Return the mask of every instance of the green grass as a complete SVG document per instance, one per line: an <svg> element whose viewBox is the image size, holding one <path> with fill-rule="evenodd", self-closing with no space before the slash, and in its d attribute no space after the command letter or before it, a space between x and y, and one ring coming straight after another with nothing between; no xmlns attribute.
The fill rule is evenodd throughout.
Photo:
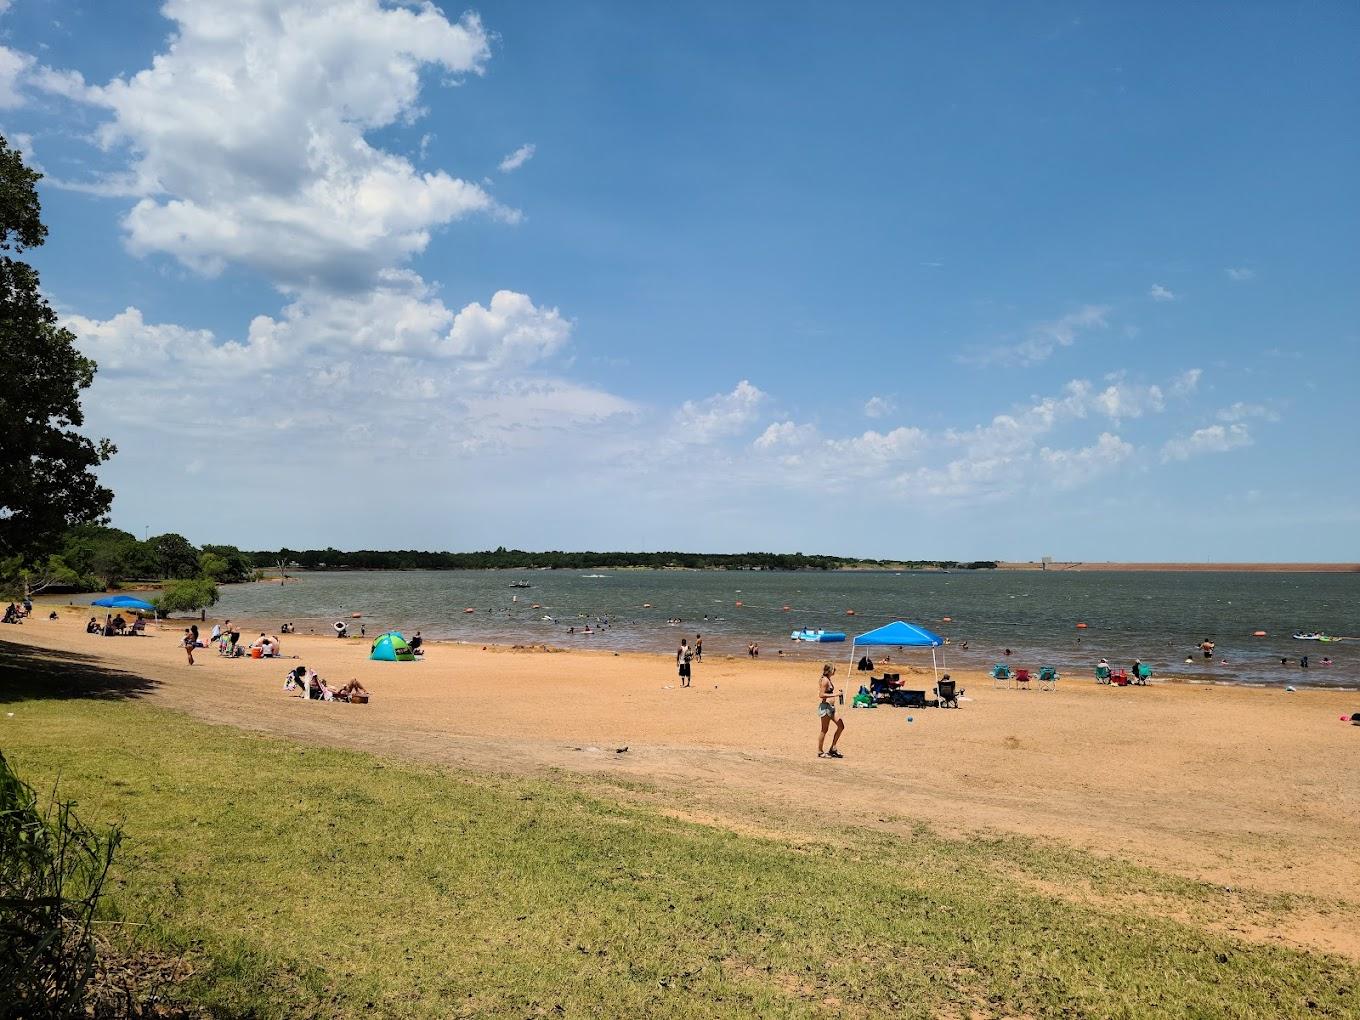
<svg viewBox="0 0 1360 1020"><path fill-rule="evenodd" d="M0 721L0 742L18 772L41 790L58 780L88 822L121 821L127 834L108 897L108 916L142 924L141 938L189 957L197 971L182 992L223 1015L262 1016L970 1016L1354 1016L1360 997L1360 970L1338 958L1240 941L1187 924L1043 893L996 865L995 856L1053 857L1056 878L1138 887L1191 902L1210 891L1172 878L1160 883L1134 867L1025 841L958 843L918 828L911 838L840 829L824 843L754 838L677 820L561 782L468 775L247 735L127 700L10 700ZM11 674L0 674L0 700L23 697Z"/></svg>

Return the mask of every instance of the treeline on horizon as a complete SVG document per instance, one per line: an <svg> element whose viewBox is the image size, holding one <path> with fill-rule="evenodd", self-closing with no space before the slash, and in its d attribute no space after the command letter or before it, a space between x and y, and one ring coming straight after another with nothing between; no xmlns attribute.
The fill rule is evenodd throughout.
<svg viewBox="0 0 1360 1020"><path fill-rule="evenodd" d="M654 568L749 570L827 570L863 567L889 569L993 569L997 561L881 560L796 553L747 552L734 554L692 553L673 551L644 552L550 551L531 552L500 547L494 550L466 552L403 550L369 550L343 551L335 549L258 551L246 553L257 569L284 567L311 570L357 569L363 570L539 569Z"/></svg>

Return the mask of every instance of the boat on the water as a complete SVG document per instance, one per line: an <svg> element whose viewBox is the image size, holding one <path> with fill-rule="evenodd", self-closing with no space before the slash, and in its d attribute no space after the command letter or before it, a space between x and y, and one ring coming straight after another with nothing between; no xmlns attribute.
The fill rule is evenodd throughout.
<svg viewBox="0 0 1360 1020"><path fill-rule="evenodd" d="M522 589L526 589L532 587L531 583L524 581L515 581L508 584L509 588Z"/></svg>
<svg viewBox="0 0 1360 1020"><path fill-rule="evenodd" d="M808 628L802 628L791 633L791 638L796 641L828 643L833 642L845 642L846 634L842 632Z"/></svg>

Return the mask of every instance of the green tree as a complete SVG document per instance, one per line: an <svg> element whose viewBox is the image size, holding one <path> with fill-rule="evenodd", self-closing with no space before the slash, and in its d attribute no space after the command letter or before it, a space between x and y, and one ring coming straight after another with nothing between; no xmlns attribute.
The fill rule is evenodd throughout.
<svg viewBox="0 0 1360 1020"><path fill-rule="evenodd" d="M177 533L169 533L152 537L147 543L154 553L156 569L159 577L189 579L200 575L199 552L187 539Z"/></svg>
<svg viewBox="0 0 1360 1020"><path fill-rule="evenodd" d="M178 612L195 612L214 605L219 601L220 593L216 583L207 578L175 581L166 585L162 593L153 603L158 614L164 616Z"/></svg>
<svg viewBox="0 0 1360 1020"><path fill-rule="evenodd" d="M41 294L37 271L12 255L42 244L46 237L36 185L41 175L25 166L22 155L0 135L0 348L4 362L0 377L0 559L16 556L41 557L52 551L62 533L75 524L104 518L114 494L99 484L94 470L116 451L108 439L94 441L76 431L84 422L79 393L91 384L97 365L76 350L74 334L58 325L57 316Z"/></svg>
<svg viewBox="0 0 1360 1020"><path fill-rule="evenodd" d="M229 567L228 561L223 557L213 552L205 551L198 556L199 570L203 577L216 581L221 581L228 571Z"/></svg>

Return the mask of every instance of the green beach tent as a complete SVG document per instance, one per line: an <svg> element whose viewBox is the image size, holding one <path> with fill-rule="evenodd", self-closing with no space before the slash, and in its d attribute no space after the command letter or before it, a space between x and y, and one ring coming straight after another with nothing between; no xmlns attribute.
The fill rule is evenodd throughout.
<svg viewBox="0 0 1360 1020"><path fill-rule="evenodd" d="M415 655L401 633L396 631L391 631L378 636L372 643L370 659L382 661L398 661L407 662L414 661Z"/></svg>

